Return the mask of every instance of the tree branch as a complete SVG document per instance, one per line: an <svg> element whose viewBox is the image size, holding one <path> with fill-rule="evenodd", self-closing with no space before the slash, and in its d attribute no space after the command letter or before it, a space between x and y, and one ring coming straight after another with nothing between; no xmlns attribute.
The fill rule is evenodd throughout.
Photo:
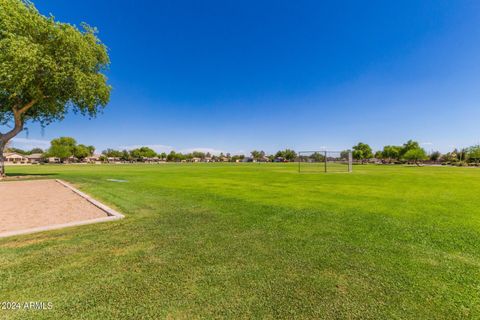
<svg viewBox="0 0 480 320"><path fill-rule="evenodd" d="M16 110L20 115L21 115L28 111L37 101L35 98L28 103L26 105L19 109L14 108L14 115Z"/></svg>
<svg viewBox="0 0 480 320"><path fill-rule="evenodd" d="M34 106L37 101L35 98L28 103L19 109L16 107L13 108L13 112L15 125L13 129L10 131L4 134L0 134L0 139L5 143L12 139L14 137L20 132L23 130L24 123L23 118L22 116L32 107Z"/></svg>

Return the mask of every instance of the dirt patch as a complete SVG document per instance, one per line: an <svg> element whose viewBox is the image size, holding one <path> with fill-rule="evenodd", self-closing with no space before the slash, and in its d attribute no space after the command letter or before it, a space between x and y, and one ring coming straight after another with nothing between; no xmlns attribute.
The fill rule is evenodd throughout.
<svg viewBox="0 0 480 320"><path fill-rule="evenodd" d="M0 183L0 233L54 225L58 225L80 221L107 217L107 213L91 203L71 190L54 180L36 180L32 181L12 181Z"/></svg>

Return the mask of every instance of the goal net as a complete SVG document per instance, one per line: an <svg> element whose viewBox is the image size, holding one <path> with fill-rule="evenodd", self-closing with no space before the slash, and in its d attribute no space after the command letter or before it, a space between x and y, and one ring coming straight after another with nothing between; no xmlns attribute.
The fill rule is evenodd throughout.
<svg viewBox="0 0 480 320"><path fill-rule="evenodd" d="M298 172L352 172L352 153L349 149L345 151L302 151L298 152L298 156L297 160L298 164Z"/></svg>

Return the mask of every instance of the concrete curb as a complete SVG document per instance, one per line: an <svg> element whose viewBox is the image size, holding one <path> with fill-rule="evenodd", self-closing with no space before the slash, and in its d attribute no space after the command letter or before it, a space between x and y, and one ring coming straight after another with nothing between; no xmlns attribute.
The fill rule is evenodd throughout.
<svg viewBox="0 0 480 320"><path fill-rule="evenodd" d="M124 215L121 214L105 205L94 199L82 192L72 186L61 180L57 179L56 180L56 181L65 187L69 189L88 201L97 207L106 212L108 216L115 217L118 219L124 218Z"/></svg>
<svg viewBox="0 0 480 320"><path fill-rule="evenodd" d="M78 221L62 224L38 227L20 230L11 231L0 233L0 238L3 238L12 236L28 234L40 232L60 229L68 227L80 226L85 225L111 221L118 220L124 218L124 216L116 211L85 194L72 186L61 180L56 179L55 181L62 185L86 200L103 211L108 215L108 217L85 220Z"/></svg>

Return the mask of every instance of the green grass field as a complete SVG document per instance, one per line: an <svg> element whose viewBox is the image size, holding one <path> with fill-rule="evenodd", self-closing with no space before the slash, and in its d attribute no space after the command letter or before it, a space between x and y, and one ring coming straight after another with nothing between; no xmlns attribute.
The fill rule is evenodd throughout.
<svg viewBox="0 0 480 320"><path fill-rule="evenodd" d="M479 319L480 312L480 170L469 168L380 166L355 166L352 174L298 174L294 164L169 164L164 165L8 167L9 174L42 174L47 178L62 178L125 214L126 218L120 221L66 229L31 235L0 239L0 301L51 301L55 307L48 311L0 311L0 319L105 319L216 318L415 319ZM127 183L108 182L108 178L127 179Z"/></svg>

